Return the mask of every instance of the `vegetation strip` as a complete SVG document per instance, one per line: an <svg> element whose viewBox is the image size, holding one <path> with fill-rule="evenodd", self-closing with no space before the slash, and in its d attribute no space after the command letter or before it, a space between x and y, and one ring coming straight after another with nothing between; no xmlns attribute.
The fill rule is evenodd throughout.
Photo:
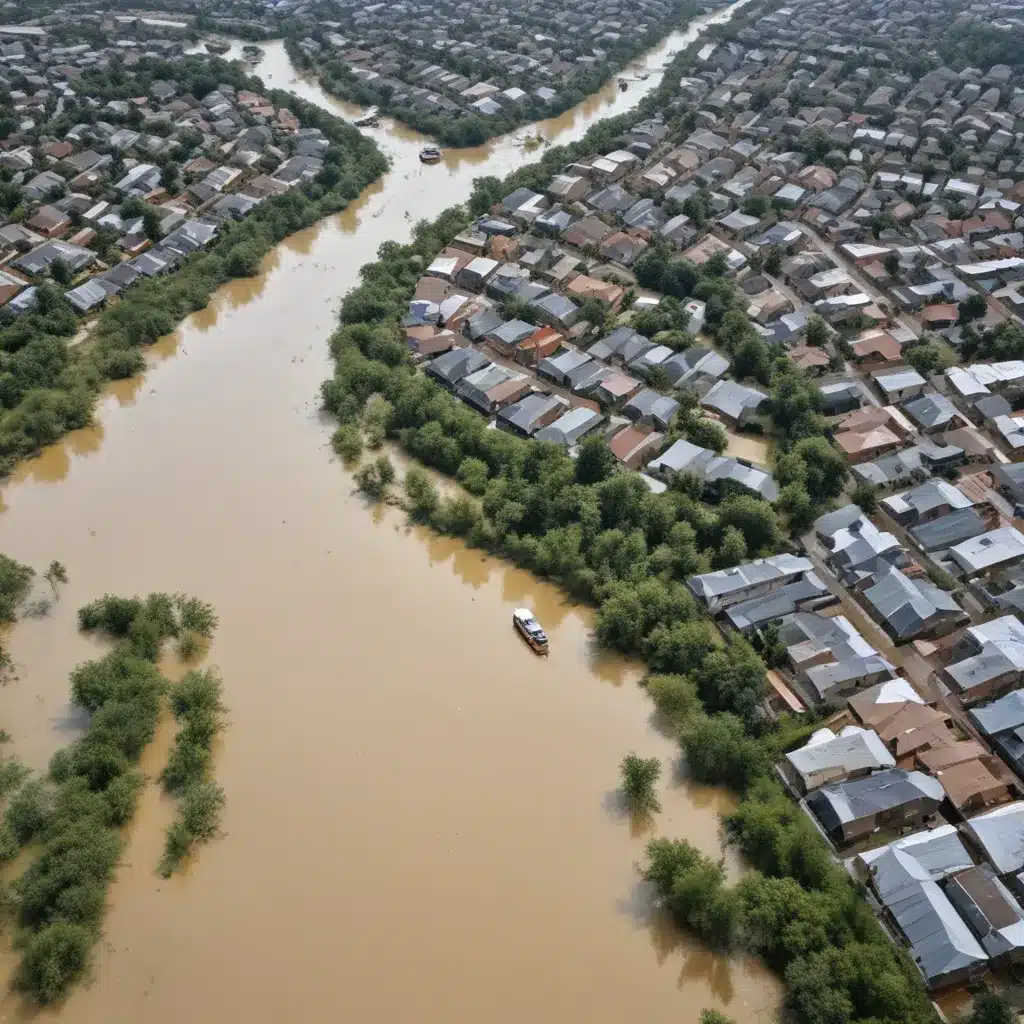
<svg viewBox="0 0 1024 1024"><path fill-rule="evenodd" d="M68 432L88 425L98 391L105 381L134 375L143 369L142 348L170 332L183 317L206 306L216 289L230 279L256 275L263 257L283 238L343 209L387 169L387 161L373 142L343 121L285 91L264 89L260 80L219 59L189 57L172 63L145 57L129 76L95 71L85 74L75 89L106 99L123 99L147 93L152 82L172 78L200 97L221 82L264 93L277 105L291 108L303 125L321 129L332 144L324 153L325 167L311 184L265 200L243 222L225 224L216 243L186 259L174 274L140 282L94 320L88 344L70 348L68 341L81 323L59 289L50 282L39 285L36 310L0 327L0 476L8 473L17 463ZM56 118L55 134L72 127L69 118Z"/></svg>
<svg viewBox="0 0 1024 1024"><path fill-rule="evenodd" d="M132 817L144 779L137 769L138 759L154 733L168 685L155 665L167 641L194 633L209 639L217 621L212 609L199 599L155 593L144 599L106 596L79 609L78 618L82 630L101 632L117 641L113 649L101 658L79 665L71 674L72 701L90 714L90 723L80 740L53 756L46 777L24 782L27 772L9 768L3 776L20 787L7 805L0 831L0 850L7 861L23 846L38 845L37 855L10 887L9 905L18 928L14 941L22 956L15 983L34 1001L45 1004L60 999L88 967L91 951L100 934L108 890L123 847L121 828Z"/></svg>
<svg viewBox="0 0 1024 1024"><path fill-rule="evenodd" d="M165 847L159 870L164 877L169 877L196 845L209 840L216 834L224 801L223 790L210 779L214 738L223 730L225 709L221 700L222 682L212 670L189 672L180 682L172 686L169 697L172 711L179 728L168 762L161 776L165 788L179 799L179 814L167 831Z"/></svg>

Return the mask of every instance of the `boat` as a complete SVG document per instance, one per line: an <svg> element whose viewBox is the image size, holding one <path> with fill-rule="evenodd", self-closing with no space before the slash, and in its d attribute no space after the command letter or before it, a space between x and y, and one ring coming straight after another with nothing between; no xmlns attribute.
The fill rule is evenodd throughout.
<svg viewBox="0 0 1024 1024"><path fill-rule="evenodd" d="M513 616L513 625L534 651L539 654L549 654L548 638L534 616L532 610L525 608L514 609Z"/></svg>
<svg viewBox="0 0 1024 1024"><path fill-rule="evenodd" d="M436 147L424 147L419 154L420 161L424 163L431 164L439 162L442 157L442 151Z"/></svg>
<svg viewBox="0 0 1024 1024"><path fill-rule="evenodd" d="M377 127L379 124L379 113L377 107L373 107L360 117L352 121L353 125L357 127Z"/></svg>

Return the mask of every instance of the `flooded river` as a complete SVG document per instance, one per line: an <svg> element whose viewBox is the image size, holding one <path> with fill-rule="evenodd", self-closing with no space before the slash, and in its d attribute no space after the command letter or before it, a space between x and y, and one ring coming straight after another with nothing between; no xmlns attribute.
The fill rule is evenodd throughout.
<svg viewBox="0 0 1024 1024"><path fill-rule="evenodd" d="M340 298L384 239L407 237L411 223L465 197L476 174L506 174L523 155L513 139L450 155L441 167L421 168L416 134L387 123L376 135L395 163L390 174L344 213L288 240L268 257L258 278L233 282L153 350L145 377L112 386L97 411L97 422L25 465L1 491L0 549L40 569L54 557L67 565L71 580L50 617L19 622L10 639L20 678L3 689L0 723L14 735L12 750L39 769L82 723L68 703L68 671L98 648L74 629L74 609L98 594L182 589L214 602L222 621L208 660L223 674L231 720L215 762L227 799L223 833L182 876L164 882L154 872L170 808L153 786L146 791L116 883L93 978L56 1015L76 1024L359 1020L376 1024L561 1021L693 1023L704 1006L719 1006L743 1024L774 1018L779 987L758 964L710 956L679 936L651 910L634 871L645 839L622 814L615 799L617 763L628 749L663 757L666 768L658 830L687 837L717 855L717 817L728 797L676 778L674 741L657 730L635 666L593 651L590 613L569 606L552 587L459 544L407 528L397 514L368 508L329 451L330 425L317 413L317 387L330 370L325 346ZM595 119L627 108L658 81L657 74L621 95L614 86L541 130L556 142L578 137ZM259 71L270 83L347 114L351 111L293 75L282 47L272 44ZM531 604L553 639L550 658L535 658L511 632L511 610ZM145 770L157 773L170 736L166 727L146 756ZM654 68L690 37L679 33L642 63ZM25 1009L10 995L0 1006L2 1020L20 1020Z"/></svg>

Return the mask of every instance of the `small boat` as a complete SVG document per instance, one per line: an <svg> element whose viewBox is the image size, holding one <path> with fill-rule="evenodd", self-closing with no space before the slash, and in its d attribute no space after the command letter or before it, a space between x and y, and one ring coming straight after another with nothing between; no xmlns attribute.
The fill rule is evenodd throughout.
<svg viewBox="0 0 1024 1024"><path fill-rule="evenodd" d="M424 147L419 154L419 158L422 163L431 164L439 162L442 157L442 151L436 147Z"/></svg>
<svg viewBox="0 0 1024 1024"><path fill-rule="evenodd" d="M548 638L534 616L531 610L526 608L520 608L513 611L513 625L534 651L539 654L549 654Z"/></svg>
<svg viewBox="0 0 1024 1024"><path fill-rule="evenodd" d="M355 127L377 127L379 124L379 117L378 108L373 107L360 117L356 119L352 122Z"/></svg>

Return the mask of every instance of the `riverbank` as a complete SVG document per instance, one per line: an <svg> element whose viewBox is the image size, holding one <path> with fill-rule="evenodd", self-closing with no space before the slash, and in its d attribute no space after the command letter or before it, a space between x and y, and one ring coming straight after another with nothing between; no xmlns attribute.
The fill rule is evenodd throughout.
<svg viewBox="0 0 1024 1024"><path fill-rule="evenodd" d="M60 557L72 579L50 619L19 622L9 641L22 680L3 691L14 751L38 771L84 724L67 702L66 678L73 665L96 656L96 645L74 628L73 608L101 592L144 593L156 578L169 588L199 592L217 607L222 622L207 658L223 678L231 724L216 755L216 777L226 794L222 838L169 882L154 873L176 806L154 785L144 790L113 887L93 984L75 989L62 1013L79 1024L139 1019L168 1024L196 1014L270 1024L297 1016L318 1020L338 1015L439 1024L483 1018L498 1024L578 1016L608 1024L639 1015L655 1024L697 1024L700 1007L718 1006L741 1024L771 1019L781 997L777 979L752 957L719 957L681 933L651 903L634 870L647 836L633 833L615 798L616 765L629 748L673 762L679 754L638 687L639 666L592 646L592 611L567 602L556 588L458 541L407 527L397 511L370 513L346 476L331 467L330 422L317 411L316 389L331 370L325 340L336 325L337 300L385 240L408 237L414 218L433 218L480 175L505 175L523 161L520 141L506 137L424 169L417 160L422 138L387 119L375 135L392 169L340 214L288 238L265 258L256 277L232 280L208 304L147 350L147 374L106 386L93 423L20 465L0 493L5 551L36 566ZM722 857L717 820L735 801L666 767L659 789L663 827ZM626 109L660 77L627 92L607 91L542 128L555 144L578 139L593 122ZM267 43L260 75L338 113L345 108L290 68L281 45ZM510 623L512 609L532 605L550 631L553 653L543 661L524 650ZM142 756L141 771L158 777L174 738L169 722Z"/></svg>

